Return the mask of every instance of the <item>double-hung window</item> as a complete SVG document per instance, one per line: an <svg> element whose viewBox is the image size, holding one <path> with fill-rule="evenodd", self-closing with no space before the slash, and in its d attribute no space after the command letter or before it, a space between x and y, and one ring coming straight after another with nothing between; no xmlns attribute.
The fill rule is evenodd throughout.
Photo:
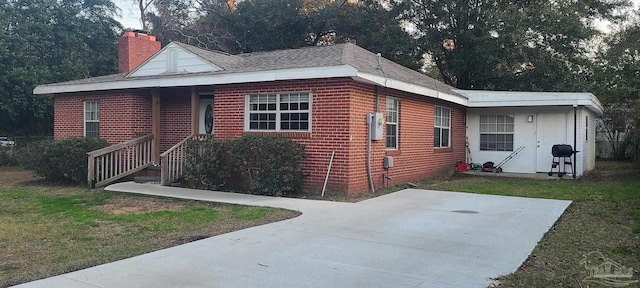
<svg viewBox="0 0 640 288"><path fill-rule="evenodd" d="M439 148L450 147L451 123L451 111L449 108L439 107L435 107L434 118L434 147Z"/></svg>
<svg viewBox="0 0 640 288"><path fill-rule="evenodd" d="M99 124L100 114L99 101L84 101L84 133L85 137L89 137L98 138L100 137L99 130Z"/></svg>
<svg viewBox="0 0 640 288"><path fill-rule="evenodd" d="M514 131L514 115L480 115L480 151L513 151Z"/></svg>
<svg viewBox="0 0 640 288"><path fill-rule="evenodd" d="M276 93L272 94L254 94L246 96L247 113L245 113L245 131L272 131L276 132L283 131L295 131L306 132L311 130L311 97L310 93Z"/></svg>
<svg viewBox="0 0 640 288"><path fill-rule="evenodd" d="M397 99L388 97L386 100L386 149L398 149L399 129L398 131L399 113L399 100Z"/></svg>

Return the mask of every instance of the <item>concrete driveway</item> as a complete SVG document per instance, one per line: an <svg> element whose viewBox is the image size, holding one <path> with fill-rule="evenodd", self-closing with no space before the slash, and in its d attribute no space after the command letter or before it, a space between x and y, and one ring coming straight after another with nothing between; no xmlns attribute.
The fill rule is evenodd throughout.
<svg viewBox="0 0 640 288"><path fill-rule="evenodd" d="M153 185L124 183L110 186L109 190L168 196L176 195L191 199L281 207L300 210L304 214L293 219L234 232L123 260L21 285L17 287L466 287L488 287L492 278L514 272L530 253L537 243L569 205L569 201L522 198L410 189L357 203L346 203L265 197L165 187Z"/></svg>

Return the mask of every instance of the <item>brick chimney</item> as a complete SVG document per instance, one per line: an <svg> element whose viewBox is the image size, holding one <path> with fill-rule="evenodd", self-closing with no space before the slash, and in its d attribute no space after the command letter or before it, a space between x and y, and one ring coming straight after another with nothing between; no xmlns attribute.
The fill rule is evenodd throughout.
<svg viewBox="0 0 640 288"><path fill-rule="evenodd" d="M131 71L144 62L161 48L161 43L157 41L155 36L150 36L145 33L137 31L126 31L123 36L119 38L118 42L119 60L119 73L126 73Z"/></svg>

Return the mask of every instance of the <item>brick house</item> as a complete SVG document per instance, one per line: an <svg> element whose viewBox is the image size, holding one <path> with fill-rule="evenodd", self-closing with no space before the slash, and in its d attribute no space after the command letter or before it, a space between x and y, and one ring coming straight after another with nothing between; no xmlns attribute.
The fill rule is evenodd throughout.
<svg viewBox="0 0 640 288"><path fill-rule="evenodd" d="M352 194L370 190L370 184L379 189L385 181L389 185L421 179L454 167L457 162L465 160L465 113L468 99L444 84L417 72L394 63L353 44L346 44L234 55L205 50L185 44L173 42L161 49L155 37L133 32L127 32L119 40L119 74L37 86L33 94L54 96L54 139L88 136L105 138L111 145L141 137L148 140L149 157L137 168L163 162L161 154L186 138L201 134L213 135L216 139L226 139L249 135L286 137L306 146L307 158L303 164L306 190L321 190L333 150L335 155L326 190ZM102 160L94 165L111 165L114 176L122 175L118 164L109 164ZM385 167L386 156L392 157L393 167Z"/></svg>

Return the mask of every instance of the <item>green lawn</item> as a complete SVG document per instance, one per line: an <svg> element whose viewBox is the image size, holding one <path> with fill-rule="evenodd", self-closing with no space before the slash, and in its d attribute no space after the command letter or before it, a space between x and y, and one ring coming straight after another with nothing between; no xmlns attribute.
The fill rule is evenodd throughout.
<svg viewBox="0 0 640 288"><path fill-rule="evenodd" d="M18 169L2 168L0 172L0 288L12 285L68 272L149 252L240 229L295 217L300 213L279 209L173 200L100 192L91 192L83 188L54 186L36 182L18 183L20 178L31 178L29 172Z"/></svg>
<svg viewBox="0 0 640 288"><path fill-rule="evenodd" d="M420 188L428 189L526 197L572 200L572 204L543 238L523 265L514 273L500 279L501 287L588 287L583 279L589 276L588 270L579 264L584 254L594 251L599 251L607 258L622 265L635 269L635 279L640 279L638 272L640 268L640 163L598 162L596 171L576 181L568 180L539 181L488 177L475 177L463 176L434 183L423 183ZM592 284L591 287L605 287Z"/></svg>

